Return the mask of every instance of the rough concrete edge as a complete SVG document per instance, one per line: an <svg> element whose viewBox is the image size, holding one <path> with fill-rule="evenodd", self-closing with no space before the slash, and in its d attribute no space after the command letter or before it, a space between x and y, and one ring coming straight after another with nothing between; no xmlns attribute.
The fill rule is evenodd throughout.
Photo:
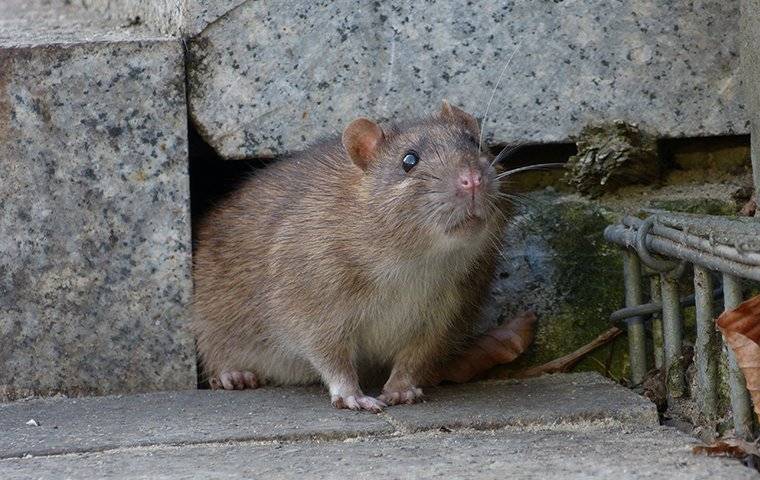
<svg viewBox="0 0 760 480"><path fill-rule="evenodd" d="M252 447L287 444L330 442L345 442L349 443L368 439L377 440L396 438L412 437L438 431L438 429L432 429L404 432L392 429L370 430L349 433L333 431L322 434L295 434L263 438L239 436L235 436L225 439L202 441L154 443L148 442L130 445L119 445L107 448L91 449L79 449L67 451L51 451L50 453L26 454L11 456L0 456L0 462L32 458L61 457L162 449L170 450L188 447L239 444ZM601 431L613 429L620 429L628 433L647 432L659 429L664 429L681 436L692 444L702 444L700 440L673 427L663 426L653 427L621 423L612 419L597 419L578 422L563 422L552 424L518 425L504 425L499 427L478 429L470 427L459 428L445 433L462 434L470 434L482 432L508 432L512 433L529 432L578 432Z"/></svg>
<svg viewBox="0 0 760 480"><path fill-rule="evenodd" d="M612 422L621 426L634 426L652 428L661 426L658 412L655 404L631 390L595 372L577 372L569 373L546 374L538 377L523 379L491 379L473 383L486 384L516 384L546 381L550 381L552 376L571 377L582 379L587 383L582 386L597 385L607 385L618 391L641 401L641 405L629 406L613 410L604 410L584 412L566 416L556 421L546 421L539 418L525 421L518 419L492 419L474 420L449 419L442 423L417 425L405 419L395 416L392 409L386 410L381 414L401 433L407 434L444 428L456 430L466 429L483 430L491 430L512 427L536 427L569 425L593 422Z"/></svg>
<svg viewBox="0 0 760 480"><path fill-rule="evenodd" d="M659 419L656 409L653 404L652 409L644 408L639 411L640 415L632 413L628 414L622 411L612 412L603 411L579 413L574 415L568 415L558 420L546 421L539 418L526 420L514 419L484 419L480 420L464 419L452 419L439 423L417 424L395 416L391 413L387 413L387 421L393 425L402 434L416 433L444 428L456 431L470 429L478 431L484 431L497 430L505 428L524 428L528 427L539 428L545 427L550 429L565 428L570 425L589 424L600 422L610 422L621 427L626 426L647 427L652 428L660 426Z"/></svg>
<svg viewBox="0 0 760 480"><path fill-rule="evenodd" d="M121 444L114 442L105 442L102 446L65 448L61 447L42 449L37 451L18 449L0 452L0 461L27 457L29 454L33 457L45 457L67 455L109 452L139 448L160 447L174 447L208 445L228 443L263 443L286 442L319 441L344 441L349 439L366 437L371 435L381 437L395 435L399 432L390 424L386 421L384 427L357 429L347 431L335 429L318 432L305 433L295 432L280 434L244 434L224 436L215 439L178 441L145 441L125 442Z"/></svg>

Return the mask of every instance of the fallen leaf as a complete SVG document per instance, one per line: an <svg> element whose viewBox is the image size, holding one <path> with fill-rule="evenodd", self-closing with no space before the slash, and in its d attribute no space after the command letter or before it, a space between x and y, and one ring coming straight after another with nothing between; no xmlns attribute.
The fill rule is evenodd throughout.
<svg viewBox="0 0 760 480"><path fill-rule="evenodd" d="M725 342L733 351L739 366L745 378L747 388L751 395L755 413L760 415L760 294L742 303L734 309L723 312L716 321L717 325L723 336Z"/></svg>
<svg viewBox="0 0 760 480"><path fill-rule="evenodd" d="M750 199L742 208L739 214L745 216L754 216L756 212L757 208L757 201L756 194L753 193Z"/></svg>
<svg viewBox="0 0 760 480"><path fill-rule="evenodd" d="M433 385L445 381L457 383L464 383L473 379L495 366L511 362L524 352L533 341L534 327L537 318L534 312L522 312L502 325L491 329L476 339L470 348L443 368L434 376Z"/></svg>
<svg viewBox="0 0 760 480"><path fill-rule="evenodd" d="M736 458L742 458L748 455L760 456L760 451L758 451L758 447L755 443L736 438L729 438L717 441L709 445L697 445L691 450L696 454L702 454L710 456L722 456Z"/></svg>

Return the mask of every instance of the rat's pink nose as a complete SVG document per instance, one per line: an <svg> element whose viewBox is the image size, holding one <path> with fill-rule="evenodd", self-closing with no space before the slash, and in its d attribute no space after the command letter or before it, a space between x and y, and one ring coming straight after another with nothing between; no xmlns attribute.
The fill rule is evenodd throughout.
<svg viewBox="0 0 760 480"><path fill-rule="evenodd" d="M480 186L482 182L482 177L479 171L472 170L468 170L460 174L458 178L458 188L466 192L473 192L477 190Z"/></svg>

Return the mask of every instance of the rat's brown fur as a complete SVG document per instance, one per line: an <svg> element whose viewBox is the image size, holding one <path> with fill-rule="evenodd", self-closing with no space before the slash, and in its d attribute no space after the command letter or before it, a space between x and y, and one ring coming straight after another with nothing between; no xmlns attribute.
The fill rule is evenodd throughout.
<svg viewBox="0 0 760 480"><path fill-rule="evenodd" d="M285 384L326 383L336 406L377 410L384 404L362 394L358 381L361 374L385 367L392 371L380 398L386 403L413 402L421 393L418 386L468 338L492 277L500 233L506 222L493 169L477 150L478 123L467 114L445 103L441 113L423 120L376 130L383 136L370 138L372 122L351 124L344 139L348 146L332 140L276 163L247 180L241 188L215 208L200 225L195 260L194 330L205 371L215 380L225 372L253 372L259 382ZM464 199L453 186L459 172L470 167L483 172L483 194ZM406 174L400 161L410 149L419 153L420 163ZM468 220L468 211L481 217L480 225Z"/></svg>

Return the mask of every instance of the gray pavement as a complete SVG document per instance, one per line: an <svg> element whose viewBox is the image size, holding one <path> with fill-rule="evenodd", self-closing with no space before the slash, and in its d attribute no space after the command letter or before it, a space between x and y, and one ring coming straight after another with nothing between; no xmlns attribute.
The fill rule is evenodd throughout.
<svg viewBox="0 0 760 480"><path fill-rule="evenodd" d="M673 478L750 479L760 475L733 460L693 456L690 447L697 441L670 428L659 426L653 404L596 374L568 374L514 382L487 382L430 389L425 404L392 407L380 415L336 410L330 407L326 393L317 388L263 388L258 390L230 392L192 391L76 399L59 398L30 400L0 405L0 479L53 478L349 478L505 478ZM32 418L40 426L26 425Z"/></svg>

